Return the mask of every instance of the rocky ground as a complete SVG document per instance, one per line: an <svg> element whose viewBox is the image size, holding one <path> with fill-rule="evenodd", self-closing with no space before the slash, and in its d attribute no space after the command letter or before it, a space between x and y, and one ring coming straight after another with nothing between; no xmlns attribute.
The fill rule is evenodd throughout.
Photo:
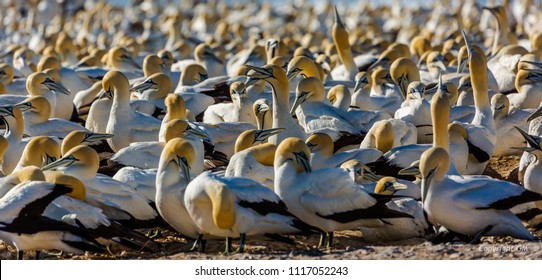
<svg viewBox="0 0 542 280"><path fill-rule="evenodd" d="M88 254L81 256L50 253L40 255L44 259L542 259L542 242L529 242L506 237L483 237L481 243L476 245L468 245L460 243L450 243L433 245L425 239L419 238L380 244L369 243L365 242L359 231L344 231L336 233L334 250L316 250L319 236L291 236L295 241L294 245L272 241L248 239L245 253L227 255L223 254L224 244L223 240L207 242L206 253L192 252L187 252L192 244L168 231L163 231L154 241L163 244L163 250L158 253L148 253L130 250L125 250L113 247L107 254ZM517 182L517 167L519 163L519 157L508 156L492 159L485 173L496 178ZM0 248L0 259L14 259L16 255L13 249L1 243ZM34 253L25 253L24 259L34 258ZM536 236L542 239L542 232L537 232ZM234 241L234 249L239 244Z"/></svg>

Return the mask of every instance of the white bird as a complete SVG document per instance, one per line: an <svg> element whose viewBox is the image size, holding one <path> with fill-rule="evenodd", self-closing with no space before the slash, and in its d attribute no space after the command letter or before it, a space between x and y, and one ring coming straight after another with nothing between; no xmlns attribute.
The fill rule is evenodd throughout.
<svg viewBox="0 0 542 280"><path fill-rule="evenodd" d="M9 245L17 249L17 258L22 259L23 251L31 250L35 251L42 250L59 250L76 254L82 254L86 251L94 251L103 252L104 248L100 246L98 242L91 237L88 231L68 224L64 222L55 220L43 215L43 213L49 204L58 197L64 195L70 195L74 190L71 186L67 185L55 184L36 181L29 181L16 186L3 196L0 200L0 211L2 218L0 224L0 238Z"/></svg>
<svg viewBox="0 0 542 280"><path fill-rule="evenodd" d="M130 96L128 80L122 73L115 70L110 70L104 77L102 81L102 87L106 94L110 96L113 100L109 117L109 120L107 124L106 133L115 134L113 138L108 139L109 146L116 152L134 142L153 141L157 140L161 122L157 119L151 116L142 114L132 110L129 101Z"/></svg>
<svg viewBox="0 0 542 280"><path fill-rule="evenodd" d="M515 77L516 77L515 83L515 87L518 93L509 95L510 103L512 107L524 109L527 108L536 108L542 101L542 73L530 70L520 69Z"/></svg>
<svg viewBox="0 0 542 280"><path fill-rule="evenodd" d="M378 199L365 192L362 187L351 180L348 173L339 168L328 168L312 171L310 164L310 151L305 143L301 139L289 138L281 142L277 150L275 158L275 191L284 202L290 211L299 218L310 225L322 230L320 245L323 245L324 237L329 234L328 247L333 246L333 232L338 230L353 229L363 225L365 220L385 218L412 217L407 214L388 209L385 204L389 199Z"/></svg>
<svg viewBox="0 0 542 280"><path fill-rule="evenodd" d="M402 198L398 199L394 199L386 204L389 208L397 211L410 214L413 218L389 219L382 219L382 224L376 227L363 227L360 229L363 234L363 239L368 242L381 242L414 238L424 237L429 227L428 223L424 215L422 203L412 198ZM399 195L400 190L404 190L407 186L399 182L394 177L384 177L378 181L373 193L384 195Z"/></svg>
<svg viewBox="0 0 542 280"><path fill-rule="evenodd" d="M308 137L306 141L305 141L311 152L311 159L310 163L313 170L317 170L323 168L336 168L341 166L346 161L354 159L364 164L370 163L375 161L382 156L382 152L373 148L361 148L334 153L334 147L332 139L329 135L317 132Z"/></svg>
<svg viewBox="0 0 542 280"><path fill-rule="evenodd" d="M9 144L9 149L5 152L3 161L0 170L5 175L10 174L16 166L23 152L28 140L23 141L24 124L22 112L19 108L12 106L2 106L0 109L0 117L6 125L6 127L3 135Z"/></svg>
<svg viewBox="0 0 542 280"><path fill-rule="evenodd" d="M188 184L184 196L184 203L190 216L203 233L217 236L226 237L226 254L231 252L231 240L235 237L240 237L239 253L244 251L244 244L246 236L255 236L267 234L285 234L311 230L310 226L300 220L292 214L278 196L270 189L253 180L241 177L219 177L209 172L201 174Z"/></svg>
<svg viewBox="0 0 542 280"><path fill-rule="evenodd" d="M526 121L534 111L533 109L527 109L511 108L508 97L502 94L498 93L491 98L491 105L497 133L494 156L511 155L518 155L522 152L518 149L514 149L514 147L521 147L525 145L525 140L521 135L514 127L518 127L524 130L528 130L528 122Z"/></svg>
<svg viewBox="0 0 542 280"><path fill-rule="evenodd" d="M420 162L420 169L422 176L422 201L429 220L432 224L444 226L451 235L455 235L468 242L475 243L483 236L511 236L515 238L530 240L535 240L534 236L525 228L518 217L509 210L513 207L523 203L542 200L542 195L528 190L518 185L506 181L502 181L486 176L467 176L447 175L450 164L449 156L446 150L440 147L434 147L423 153Z"/></svg>
<svg viewBox="0 0 542 280"><path fill-rule="evenodd" d="M362 185L377 182L380 178L378 176L371 172L370 168L366 165L362 163L355 159L351 159L343 163L340 168L349 173L351 179L355 182Z"/></svg>
<svg viewBox="0 0 542 280"><path fill-rule="evenodd" d="M370 96L373 85L373 76L376 83L382 82L382 78L386 76L386 71L377 69L372 75L366 72L358 72L355 78L356 83L354 88L354 92L351 98L351 106L364 110L369 110L373 111L382 110L392 116L394 115L396 110L400 107L403 100L398 96ZM386 80L385 83L390 82Z"/></svg>
<svg viewBox="0 0 542 280"><path fill-rule="evenodd" d="M423 144L426 143L431 143L432 139L432 124L430 123L431 117L430 103L423 97L425 90L424 85L419 82L413 82L409 84L405 93L406 98L399 109L395 113L394 118L399 119L416 126L417 132L417 143Z"/></svg>
<svg viewBox="0 0 542 280"><path fill-rule="evenodd" d="M272 121L272 128L285 128L285 131L277 135L274 135L269 138L269 143L277 145L283 140L289 137L297 137L302 139L306 139L307 135L291 116L290 111L289 102L288 79L284 70L279 66L268 64L261 68L250 66L246 66L256 73L249 73L249 79L246 83L250 85L259 80L265 80L272 88L273 95L272 106L272 112L273 116Z"/></svg>
<svg viewBox="0 0 542 280"><path fill-rule="evenodd" d="M233 103L221 103L212 105L208 107L203 116L203 122L208 123L233 122L247 122L256 125L256 121L252 107L252 103L248 98L245 84L241 82L235 82L230 85L230 95Z"/></svg>
<svg viewBox="0 0 542 280"><path fill-rule="evenodd" d="M274 144L265 143L270 136L281 132L285 129L279 128L275 129L255 130L248 130L240 134L235 145L235 153L231 157L225 172L225 177L243 177L252 179L260 183L273 190L274 184L274 170L273 165L276 148Z"/></svg>
<svg viewBox="0 0 542 280"><path fill-rule="evenodd" d="M108 176L96 173L99 167L99 157L95 150L85 145L80 145L73 148L60 159L43 167L42 170L57 170L69 175L73 176L82 181L88 190L85 201L94 206L102 209L107 216L122 223L124 225L132 227L152 227L160 224L159 215L151 206L149 201L141 194L135 191L131 186L115 180Z"/></svg>
<svg viewBox="0 0 542 280"><path fill-rule="evenodd" d="M38 136L42 135L51 136L62 138L66 137L71 132L75 130L86 130L86 128L78 124L64 119L56 118L49 118L51 110L51 106L46 98L39 96L33 96L26 99L19 103L14 105L14 106L19 108L23 113L24 125L24 133L31 136Z"/></svg>

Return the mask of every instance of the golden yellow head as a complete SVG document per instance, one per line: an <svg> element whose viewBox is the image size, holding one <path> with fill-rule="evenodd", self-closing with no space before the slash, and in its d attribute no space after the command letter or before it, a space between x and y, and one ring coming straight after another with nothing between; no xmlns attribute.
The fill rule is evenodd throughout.
<svg viewBox="0 0 542 280"><path fill-rule="evenodd" d="M45 56L40 59L37 65L37 70L41 72L47 69L61 70L62 67L61 62L59 58L54 56L48 55L49 56Z"/></svg>
<svg viewBox="0 0 542 280"><path fill-rule="evenodd" d="M334 145L332 138L327 134L323 133L314 133L308 137L306 141L305 141L311 152L314 153L319 152L324 154L325 156L330 157L333 155L333 151Z"/></svg>
<svg viewBox="0 0 542 280"><path fill-rule="evenodd" d="M275 168L291 160L298 172L311 172L310 161L311 153L305 142L298 138L290 137L285 139L281 142L277 148L275 156L275 160L274 164Z"/></svg>
<svg viewBox="0 0 542 280"><path fill-rule="evenodd" d="M315 63L311 58L304 56L295 56L288 64L287 71L287 75L288 79L293 79L296 75L301 75L304 77L315 77L320 78L320 75Z"/></svg>
<svg viewBox="0 0 542 280"><path fill-rule="evenodd" d="M167 65L171 65L174 61L173 55L170 51L163 49L159 51L158 51L157 55L161 58L162 62Z"/></svg>
<svg viewBox="0 0 542 280"><path fill-rule="evenodd" d="M151 54L146 56L143 62L143 66L144 76L148 77L153 74L160 73L162 72L162 66L163 62L161 58L157 55Z"/></svg>
<svg viewBox="0 0 542 280"><path fill-rule="evenodd" d="M177 119L173 119L168 122L165 127L164 132L164 138L165 142L167 142L175 138L182 137L184 132L186 131L189 126L187 122L184 120Z"/></svg>
<svg viewBox="0 0 542 280"><path fill-rule="evenodd" d="M405 58L410 58L411 56L411 54L408 46L404 44L396 42L392 42L388 47L388 49L392 49L397 51L402 54L400 55Z"/></svg>
<svg viewBox="0 0 542 280"><path fill-rule="evenodd" d="M339 100L344 99L348 100L348 104L350 104L351 95L350 91L346 86L342 85L337 85L328 90L327 99L333 104Z"/></svg>
<svg viewBox="0 0 542 280"><path fill-rule="evenodd" d="M32 112L37 113L39 117L36 121L44 122L48 120L51 114L51 106L49 102L45 97L39 96L30 96L23 101L15 105L19 107L24 111Z"/></svg>
<svg viewBox="0 0 542 280"><path fill-rule="evenodd" d="M66 195L78 200L84 201L86 196L86 189L84 183L80 180L73 176L67 175L61 172L55 171L48 171L44 173L45 177L45 181L56 184L63 185L72 189L72 191Z"/></svg>
<svg viewBox="0 0 542 280"><path fill-rule="evenodd" d="M180 167L182 163L179 161L184 159L185 163L190 168L193 164L195 159L196 153L192 145L186 140L182 138L174 138L169 140L166 144L162 153L162 158L164 155L171 160L174 160Z"/></svg>
<svg viewBox="0 0 542 280"><path fill-rule="evenodd" d="M268 62L271 64L273 64L278 66L286 70L289 64L289 60L286 57L282 56L275 56Z"/></svg>
<svg viewBox="0 0 542 280"><path fill-rule="evenodd" d="M408 188L407 187L407 186L398 182L396 178L392 177L382 177L377 183L374 190L374 193L378 194L389 195L393 195L396 191L404 189Z"/></svg>
<svg viewBox="0 0 542 280"><path fill-rule="evenodd" d="M429 40L424 37L426 36L420 35L415 37L411 40L410 49L410 53L414 54L415 55L419 58L422 54L431 49L431 45Z"/></svg>
<svg viewBox="0 0 542 280"><path fill-rule="evenodd" d="M247 97L246 96L246 85L242 82L235 82L230 85L230 94L232 97L232 99L234 95Z"/></svg>
<svg viewBox="0 0 542 280"><path fill-rule="evenodd" d="M57 160L60 158L60 147L58 143L51 137L43 136L36 136L30 140L24 150L21 158L22 162L22 166L28 166L32 165L40 168L47 164L48 164Z"/></svg>
<svg viewBox="0 0 542 280"><path fill-rule="evenodd" d="M412 60L408 58L399 58L392 63L390 69L390 73L392 78L395 83L400 89L404 97L406 98L408 91L408 87L410 83L416 81L420 81L420 76L418 68Z"/></svg>
<svg viewBox="0 0 542 280"><path fill-rule="evenodd" d="M14 77L14 69L11 65L3 63L1 64L0 65L0 82L4 84L8 84L11 83Z"/></svg>
<svg viewBox="0 0 542 280"><path fill-rule="evenodd" d="M384 120L375 124L373 135L375 139L375 148L379 150L384 153L385 153L392 149L395 135L393 125L388 120Z"/></svg>
<svg viewBox="0 0 542 280"><path fill-rule="evenodd" d="M450 158L447 151L441 147L432 147L424 152L420 158L420 169L422 177L427 180L441 180L446 174L450 166Z"/></svg>
<svg viewBox="0 0 542 280"><path fill-rule="evenodd" d="M394 83L389 71L383 68L378 68L374 72L373 71L371 76L373 85L379 85L387 83Z"/></svg>
<svg viewBox="0 0 542 280"><path fill-rule="evenodd" d="M461 136L464 140L465 139L468 137L466 129L461 125L457 123L451 123L449 124L448 125L448 132L450 136L450 138L455 135Z"/></svg>
<svg viewBox="0 0 542 280"><path fill-rule="evenodd" d="M496 93L491 99L491 106L493 113L493 117L496 118L499 116L507 116L509 111L510 103L508 97L505 95L500 93Z"/></svg>
<svg viewBox="0 0 542 280"><path fill-rule="evenodd" d="M108 94L112 96L119 95L119 94L126 98L129 97L129 82L126 76L122 72L115 70L111 70L105 74L102 80L102 87L104 91Z"/></svg>
<svg viewBox="0 0 542 280"><path fill-rule="evenodd" d="M192 86L201 82L207 79L208 75L206 70L202 65L195 63L186 66L182 72L180 78L181 84L184 86Z"/></svg>
<svg viewBox="0 0 542 280"><path fill-rule="evenodd" d="M186 117L186 111L185 102L181 95L175 94L168 94L164 102L171 120L172 119L185 119Z"/></svg>

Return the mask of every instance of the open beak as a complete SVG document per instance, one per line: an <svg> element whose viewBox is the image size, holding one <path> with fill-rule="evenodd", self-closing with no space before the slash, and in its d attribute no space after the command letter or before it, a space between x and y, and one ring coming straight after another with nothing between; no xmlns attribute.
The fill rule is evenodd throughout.
<svg viewBox="0 0 542 280"><path fill-rule="evenodd" d="M54 170L58 168L65 167L67 167L78 161L80 161L79 160L73 157L64 157L56 161L48 163L48 164L41 168L42 171Z"/></svg>
<svg viewBox="0 0 542 280"><path fill-rule="evenodd" d="M257 130L255 133L255 138L254 143L257 142L262 142L268 139L270 136L278 134L285 130L284 128L273 128L269 129Z"/></svg>
<svg viewBox="0 0 542 280"><path fill-rule="evenodd" d="M61 93L68 95L70 95L70 91L61 83L53 80L49 78L46 78L44 82L41 84L44 84L48 89L56 92Z"/></svg>

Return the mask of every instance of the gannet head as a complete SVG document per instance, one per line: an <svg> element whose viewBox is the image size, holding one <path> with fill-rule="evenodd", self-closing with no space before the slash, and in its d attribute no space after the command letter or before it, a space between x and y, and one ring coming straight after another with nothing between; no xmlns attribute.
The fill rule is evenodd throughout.
<svg viewBox="0 0 542 280"><path fill-rule="evenodd" d="M175 138L181 137L184 135L191 135L195 136L204 140L208 140L209 136L205 132L201 130L196 126L187 122L187 121L179 119L173 119L168 122L165 127L164 132L164 137L165 143Z"/></svg>
<svg viewBox="0 0 542 280"><path fill-rule="evenodd" d="M422 201L427 195L431 182L442 180L445 176L450 166L450 158L447 151L441 147L432 147L423 153L420 158L420 169L422 177Z"/></svg>
<svg viewBox="0 0 542 280"><path fill-rule="evenodd" d="M178 94L168 94L166 98L165 99L164 103L167 109L167 112L169 116L169 119L186 119L186 108L184 99Z"/></svg>
<svg viewBox="0 0 542 280"><path fill-rule="evenodd" d="M501 116L504 117L508 115L509 107L510 105L508 97L500 93L496 93L491 99L491 106L493 113L493 118L496 119Z"/></svg>
<svg viewBox="0 0 542 280"><path fill-rule="evenodd" d="M190 169L193 164L195 159L196 153L192 145L186 140L182 138L173 138L166 143L162 152L159 165L159 170L163 169L165 165L173 164L177 170L181 171L187 183L191 181L190 173Z"/></svg>
<svg viewBox="0 0 542 280"><path fill-rule="evenodd" d="M106 74L102 80L102 88L106 95L110 98L117 96L117 98L129 98L129 84L128 80L125 75L121 72L116 70L110 70Z"/></svg>
<svg viewBox="0 0 542 280"><path fill-rule="evenodd" d="M422 83L418 81L414 81L409 84L406 92L407 94L406 99L412 99L419 100L421 101L425 95L425 87Z"/></svg>
<svg viewBox="0 0 542 280"><path fill-rule="evenodd" d="M392 177L382 177L377 183L374 190L374 193L379 194L388 195L392 195L399 190L406 189L407 189L407 185L398 182L396 178Z"/></svg>
<svg viewBox="0 0 542 280"><path fill-rule="evenodd" d="M395 83L400 89L403 96L406 100L408 93L407 89L410 83L416 81L420 81L420 76L418 68L414 62L410 59L406 58L399 58L392 63L390 69L390 73L392 78Z"/></svg>
<svg viewBox="0 0 542 280"><path fill-rule="evenodd" d="M208 78L208 75L206 70L202 65L195 63L186 66L184 70L182 72L180 78L181 84L184 86L191 86L195 85L204 81Z"/></svg>
<svg viewBox="0 0 542 280"><path fill-rule="evenodd" d="M115 47L110 49L107 55L107 65L111 68L117 70L141 69L141 68L135 61L130 53L125 48L121 47Z"/></svg>
<svg viewBox="0 0 542 280"><path fill-rule="evenodd" d="M297 138L292 137L284 139L277 148L275 155L275 160L274 164L275 168L280 166L287 162L291 162L295 167L297 172L311 172L310 160L311 154L309 149L303 140Z"/></svg>
<svg viewBox="0 0 542 280"><path fill-rule="evenodd" d="M99 168L99 157L97 152L92 148L86 145L78 145L67 152L63 157L56 161L43 166L42 171L56 170L60 168L74 167L83 171L86 177L94 177Z"/></svg>
<svg viewBox="0 0 542 280"><path fill-rule="evenodd" d="M411 40L410 49L410 53L414 54L415 55L419 58L426 52L430 50L431 49L431 45L429 40L422 35L418 35Z"/></svg>
<svg viewBox="0 0 542 280"><path fill-rule="evenodd" d="M161 73L156 73L148 77L140 84L131 88L130 87L130 91L136 91L141 93L148 92L145 94L149 96L153 99L161 99L165 98L167 94L171 92L172 83L170 78L167 74Z"/></svg>
<svg viewBox="0 0 542 280"><path fill-rule="evenodd" d="M38 136L31 139L28 143L23 152L23 155L21 156L22 166L27 166L31 165L42 168L41 167L48 164L54 162L60 158L60 146L53 138L45 136Z"/></svg>
<svg viewBox="0 0 542 280"><path fill-rule="evenodd" d="M55 80L49 76L42 72L35 72L28 77L26 83L26 87L29 95L43 95L43 92L48 91L52 91L63 94L70 95L70 91L61 83Z"/></svg>
<svg viewBox="0 0 542 280"><path fill-rule="evenodd" d="M84 201L86 196L86 189L84 183L80 180L73 176L68 175L61 172L55 171L48 171L44 173L45 177L45 181L52 183L63 185L72 189L72 191L66 195L79 200Z"/></svg>
<svg viewBox="0 0 542 280"><path fill-rule="evenodd" d="M471 82L470 77L469 75L464 75L466 76L461 77L460 82L459 80L458 92L464 92L462 91L468 92L472 92L472 86Z"/></svg>
<svg viewBox="0 0 542 280"><path fill-rule="evenodd" d="M328 90L327 99L336 107L337 107L335 103L339 100L345 100L348 102L348 106L350 104L351 96L350 90L346 86L342 85L337 85Z"/></svg>
<svg viewBox="0 0 542 280"><path fill-rule="evenodd" d="M274 128L270 129L254 129L245 131L240 134L237 139L235 145L235 153L242 151L258 143L264 143L270 136L278 134L285 130L283 128Z"/></svg>
<svg viewBox="0 0 542 280"><path fill-rule="evenodd" d="M353 181L359 183L364 182L359 179L363 179L368 181L377 182L380 178L372 172L369 167L355 159L352 159L345 162L341 165L341 169L342 169L349 173L349 175Z"/></svg>
<svg viewBox="0 0 542 280"><path fill-rule="evenodd" d="M215 53L211 48L210 46L204 43L197 45L194 51L194 56L196 60L196 62L201 63L208 60L212 60L221 64L224 62L219 58L217 57Z"/></svg>
<svg viewBox="0 0 542 280"><path fill-rule="evenodd" d="M244 103L242 101L246 100L248 97L246 91L246 87L244 83L242 82L235 82L230 85L230 96L236 107L240 108L242 103Z"/></svg>
<svg viewBox="0 0 542 280"><path fill-rule="evenodd" d="M114 134L102 133L96 133L88 131L82 130L76 130L71 132L63 139L61 147L61 151L62 155L66 154L72 148L82 144L90 144L94 143L114 137Z"/></svg>
<svg viewBox="0 0 542 280"><path fill-rule="evenodd" d="M314 60L305 56L296 56L288 63L287 74L286 74L289 80L294 79L297 75L301 75L305 77L321 77L316 66Z"/></svg>
<svg viewBox="0 0 542 280"><path fill-rule="evenodd" d="M3 63L1 64L0 65L0 82L5 85L11 83L15 75L14 74L14 69L11 65Z"/></svg>
<svg viewBox="0 0 542 280"><path fill-rule="evenodd" d="M321 153L327 157L331 157L333 155L333 151L334 145L332 138L327 134L323 133L313 133L313 134L309 136L305 142L311 153Z"/></svg>
<svg viewBox="0 0 542 280"><path fill-rule="evenodd" d="M312 101L323 101L324 97L324 92L325 90L323 85L319 78L313 77L309 77L301 80L296 89L296 95L294 103L290 111L293 116L298 106L299 106L307 100Z"/></svg>
<svg viewBox="0 0 542 280"><path fill-rule="evenodd" d="M379 150L384 153L385 153L392 149L394 142L395 133L392 123L387 120L383 120L374 124L373 135L375 139L375 148Z"/></svg>
<svg viewBox="0 0 542 280"><path fill-rule="evenodd" d="M537 84L542 84L542 72L539 73L535 71L527 70L519 70L516 76L515 83L516 90L521 93L521 89L523 86Z"/></svg>
<svg viewBox="0 0 542 280"><path fill-rule="evenodd" d="M51 55L46 55L48 56L43 56L39 61L37 65L37 71L43 71L47 69L61 70L62 67L60 59L58 57Z"/></svg>
<svg viewBox="0 0 542 280"><path fill-rule="evenodd" d="M27 98L23 101L12 106L17 107L24 112L30 112L35 113L37 117L35 121L42 122L46 122L51 115L51 106L49 102L45 97L39 96L32 96Z"/></svg>
<svg viewBox="0 0 542 280"><path fill-rule="evenodd" d="M367 77L371 77L371 74L363 71L364 72L358 72L355 77L355 81L356 81L354 89L354 92L358 92L357 91L362 89L363 88L367 85L369 85L371 80Z"/></svg>
<svg viewBox="0 0 542 280"><path fill-rule="evenodd" d="M38 167L34 166L30 165L32 166L27 166L17 171L14 171L10 176L16 178L15 182L16 181L20 183L31 181L46 181L46 179L44 173Z"/></svg>
<svg viewBox="0 0 542 280"><path fill-rule="evenodd" d="M143 68L144 76L147 77L151 76L153 74L159 73L163 73L165 72L163 60L157 55L153 54L152 54L145 56L143 63Z"/></svg>
<svg viewBox="0 0 542 280"><path fill-rule="evenodd" d="M264 98L263 98L256 100L253 105L253 111L255 115L257 123L258 129L264 129L264 128L266 124L270 124L271 120L271 115L270 113L272 109L268 100Z"/></svg>
<svg viewBox="0 0 542 280"><path fill-rule="evenodd" d="M371 76L372 80L372 85L375 86L380 86L386 84L394 84L394 82L388 70L387 70L383 68L378 68L373 72Z"/></svg>

